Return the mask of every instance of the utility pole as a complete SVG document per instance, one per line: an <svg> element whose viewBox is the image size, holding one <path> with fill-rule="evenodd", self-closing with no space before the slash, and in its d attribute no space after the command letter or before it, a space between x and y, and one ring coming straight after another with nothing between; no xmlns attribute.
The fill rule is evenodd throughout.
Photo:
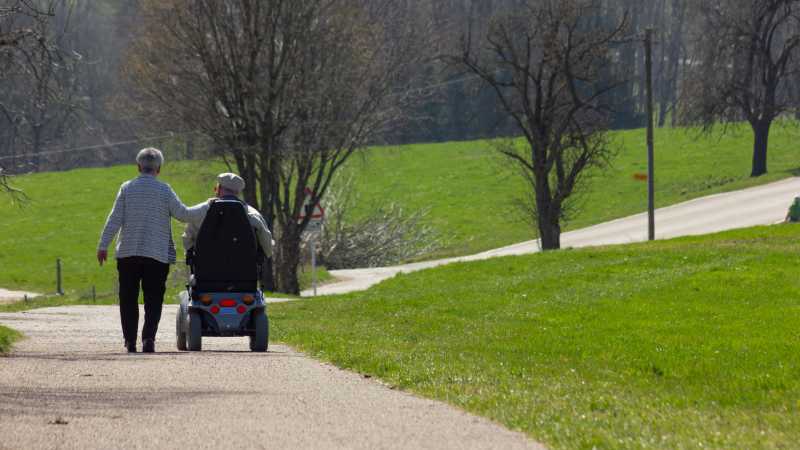
<svg viewBox="0 0 800 450"><path fill-rule="evenodd" d="M655 188L654 177L655 173L654 168L654 120L652 58L652 44L653 28L647 28L645 35L646 83L647 111L647 136L648 158L648 237L650 241L655 240Z"/></svg>

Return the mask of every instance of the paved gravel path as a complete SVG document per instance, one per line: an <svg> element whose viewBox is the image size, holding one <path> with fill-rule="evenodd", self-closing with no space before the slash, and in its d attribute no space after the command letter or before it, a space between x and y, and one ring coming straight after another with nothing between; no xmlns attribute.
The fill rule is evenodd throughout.
<svg viewBox="0 0 800 450"><path fill-rule="evenodd" d="M783 220L793 199L800 194L800 176L765 185L701 198L656 210L656 238L661 239L710 233L733 229L772 224ZM527 254L539 252L539 240L533 240L473 255L383 268L330 271L333 275L341 281L323 286L318 289L318 295L331 295L364 290L399 273L408 273L456 262L483 260L495 257ZM562 248L572 247L576 248L603 245L621 244L646 241L648 217L645 213L562 234ZM302 296L312 296L312 291L304 291Z"/></svg>
<svg viewBox="0 0 800 450"><path fill-rule="evenodd" d="M97 306L42 309L18 314L0 314L0 323L22 331L28 338L18 344L12 356L0 359L0 449L232 448L543 448L522 435L438 402L427 400L391 389L375 381L315 361L284 346L274 345L266 355L249 353L245 338L204 339L204 353L173 352L175 307L165 307L157 349L164 353L128 355L122 352L117 308Z"/></svg>

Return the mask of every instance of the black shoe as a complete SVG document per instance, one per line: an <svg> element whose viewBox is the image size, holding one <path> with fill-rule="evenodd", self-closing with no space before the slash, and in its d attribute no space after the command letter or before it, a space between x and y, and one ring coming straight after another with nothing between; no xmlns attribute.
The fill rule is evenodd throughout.
<svg viewBox="0 0 800 450"><path fill-rule="evenodd" d="M137 351L136 346L136 342L134 341L125 341L125 347L128 353L136 353Z"/></svg>
<svg viewBox="0 0 800 450"><path fill-rule="evenodd" d="M155 344L154 339L143 339L143 343L142 352L147 353L154 353L155 351Z"/></svg>

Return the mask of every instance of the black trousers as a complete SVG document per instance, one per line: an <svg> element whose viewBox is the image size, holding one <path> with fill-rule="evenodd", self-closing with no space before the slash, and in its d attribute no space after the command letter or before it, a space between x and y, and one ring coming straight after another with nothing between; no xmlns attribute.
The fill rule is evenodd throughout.
<svg viewBox="0 0 800 450"><path fill-rule="evenodd" d="M142 339L155 339L161 316L167 278L169 271L169 265L150 258L140 257L129 257L116 260L119 276L119 301L121 322L124 339L130 342L136 342L139 317L138 298L139 298L140 284L144 295L145 319L142 331Z"/></svg>

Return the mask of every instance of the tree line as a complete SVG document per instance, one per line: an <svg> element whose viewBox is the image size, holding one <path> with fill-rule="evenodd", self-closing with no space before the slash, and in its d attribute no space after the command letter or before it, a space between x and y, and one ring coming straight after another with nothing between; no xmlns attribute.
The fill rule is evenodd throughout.
<svg viewBox="0 0 800 450"><path fill-rule="evenodd" d="M655 34L654 89L657 126L700 125L709 131L718 123L747 121L754 131L752 176L766 174L769 130L775 119L796 113L799 103L800 0L94 0L0 0L0 166L6 174L128 162L132 150L150 142L185 157L219 155L248 180L246 200L261 210L278 237L275 275L279 290L296 293L300 240L308 220L300 220L307 187L314 193L312 203L324 197L337 170L357 151L372 144L522 136L525 145L499 139L496 147L525 175L531 190L526 208L547 250L560 247L561 225L588 168L606 166L614 155L607 138L608 129L643 127L646 108L643 32L651 28Z"/></svg>

